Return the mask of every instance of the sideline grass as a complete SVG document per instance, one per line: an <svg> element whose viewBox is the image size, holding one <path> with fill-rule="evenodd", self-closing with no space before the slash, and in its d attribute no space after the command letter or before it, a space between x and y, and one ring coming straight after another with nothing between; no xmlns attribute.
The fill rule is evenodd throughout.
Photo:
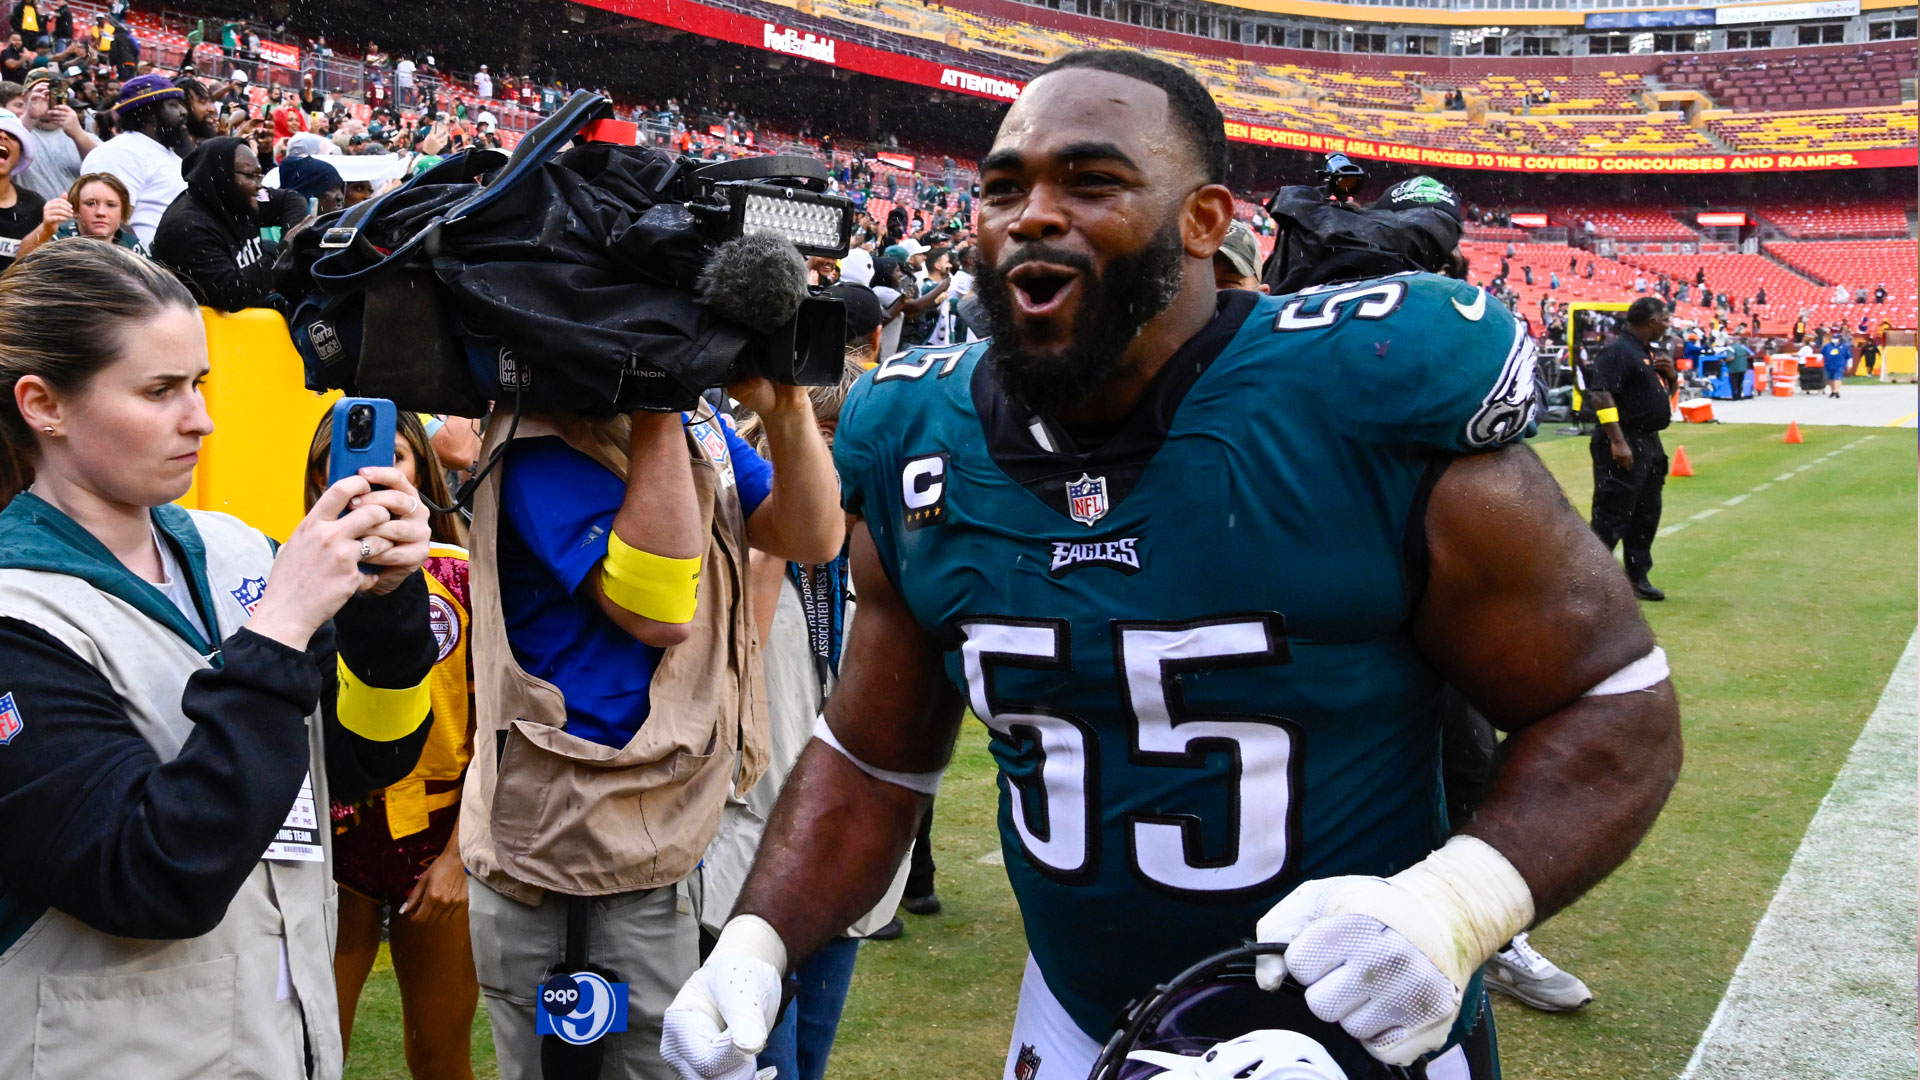
<svg viewBox="0 0 1920 1080"><path fill-rule="evenodd" d="M1597 1000L1580 1014L1549 1017L1496 998L1506 1076L1512 1080L1623 1080L1674 1076L1687 1061L1810 819L1851 746L1915 624L1915 448L1912 434L1861 428L1809 428L1803 446L1782 446L1780 430L1753 424L1671 430L1666 445L1685 444L1698 476L1668 479L1664 521L1689 527L1656 542L1654 578L1672 599L1646 608L1676 670L1688 746L1682 780L1658 826L1626 867L1534 935L1540 949L1593 986ZM1002 1068L1024 952L1020 920L1000 866L979 861L997 852L992 771L980 725L969 723L938 804L934 834L945 913L909 920L903 940L864 945L830 1073L837 1080L991 1078ZM398 1045L398 1007L390 970L369 980L350 1080L405 1077ZM1591 489L1586 440L1543 438L1535 447L1584 514ZM1869 435L1870 441L1816 465L1822 455ZM477 1075L494 1077L488 1053L476 1052ZM485 1010L476 1025L476 1047L486 1048Z"/></svg>

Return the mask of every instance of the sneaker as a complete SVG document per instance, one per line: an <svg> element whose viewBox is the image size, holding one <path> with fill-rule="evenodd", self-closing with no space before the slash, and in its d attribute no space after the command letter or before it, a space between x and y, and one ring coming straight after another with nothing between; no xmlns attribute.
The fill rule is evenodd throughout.
<svg viewBox="0 0 1920 1080"><path fill-rule="evenodd" d="M901 938L904 934L904 922L896 915L886 924L867 935L868 940L881 941L889 941Z"/></svg>
<svg viewBox="0 0 1920 1080"><path fill-rule="evenodd" d="M1532 948L1524 932L1517 935L1485 965L1485 982L1488 988L1507 994L1536 1009L1551 1012L1575 1011L1590 1002L1594 995L1580 979L1564 971Z"/></svg>
<svg viewBox="0 0 1920 1080"><path fill-rule="evenodd" d="M899 906L907 912L919 916L928 916L940 913L942 909L942 904L936 893L930 893L925 896L917 897L903 897Z"/></svg>

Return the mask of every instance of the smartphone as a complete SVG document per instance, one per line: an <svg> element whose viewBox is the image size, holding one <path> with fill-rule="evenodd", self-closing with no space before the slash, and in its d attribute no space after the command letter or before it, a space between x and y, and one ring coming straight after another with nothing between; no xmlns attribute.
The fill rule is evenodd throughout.
<svg viewBox="0 0 1920 1080"><path fill-rule="evenodd" d="M330 485L367 467L391 467L394 463L395 438L397 426L397 411L394 403L386 398L342 398L334 407L328 481Z"/></svg>
<svg viewBox="0 0 1920 1080"><path fill-rule="evenodd" d="M393 466L397 421L396 405L388 398L342 398L334 407L328 481L329 485L356 473L364 467L389 467ZM361 563L361 571L376 574L380 568Z"/></svg>

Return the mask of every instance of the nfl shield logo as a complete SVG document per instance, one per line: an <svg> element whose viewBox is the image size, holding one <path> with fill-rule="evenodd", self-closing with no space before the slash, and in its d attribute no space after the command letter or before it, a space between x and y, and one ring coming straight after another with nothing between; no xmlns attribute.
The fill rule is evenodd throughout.
<svg viewBox="0 0 1920 1080"><path fill-rule="evenodd" d="M230 591L230 595L240 604L250 617L263 598L266 581L264 577L243 579L239 587Z"/></svg>
<svg viewBox="0 0 1920 1080"><path fill-rule="evenodd" d="M1070 517L1077 522L1090 527L1107 514L1109 507L1106 477L1092 478L1084 472L1082 477L1067 484L1068 507Z"/></svg>
<svg viewBox="0 0 1920 1080"><path fill-rule="evenodd" d="M1016 1080L1035 1080L1042 1060L1031 1044L1022 1044L1016 1059L1013 1074Z"/></svg>
<svg viewBox="0 0 1920 1080"><path fill-rule="evenodd" d="M11 693L0 696L0 745L8 744L22 730L24 725Z"/></svg>

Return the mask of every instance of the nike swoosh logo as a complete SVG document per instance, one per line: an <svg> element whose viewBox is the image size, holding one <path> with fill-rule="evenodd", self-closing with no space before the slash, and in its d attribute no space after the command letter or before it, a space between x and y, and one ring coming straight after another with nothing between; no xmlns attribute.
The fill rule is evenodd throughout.
<svg viewBox="0 0 1920 1080"><path fill-rule="evenodd" d="M1472 305L1463 305L1456 297L1450 298L1453 305L1462 316L1469 321L1478 321L1483 317L1486 307L1487 294L1484 289L1476 290L1476 297Z"/></svg>

